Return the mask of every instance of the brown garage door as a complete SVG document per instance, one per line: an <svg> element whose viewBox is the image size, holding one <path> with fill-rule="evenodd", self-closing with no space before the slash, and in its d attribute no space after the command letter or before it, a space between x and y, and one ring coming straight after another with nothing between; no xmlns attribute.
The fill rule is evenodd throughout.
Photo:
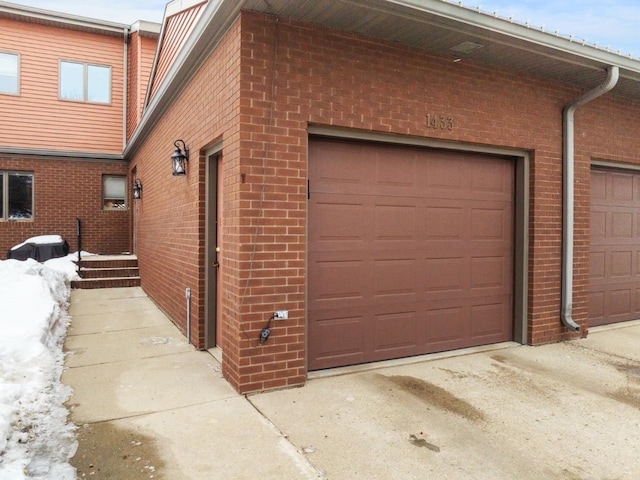
<svg viewBox="0 0 640 480"><path fill-rule="evenodd" d="M593 326L640 318L640 208L640 173L600 169L593 169L591 175L591 228L590 265L590 325Z"/></svg>
<svg viewBox="0 0 640 480"><path fill-rule="evenodd" d="M309 258L309 369L318 369L408 356L508 340L512 339L514 162L498 157L424 149L330 140L312 139L310 143Z"/></svg>

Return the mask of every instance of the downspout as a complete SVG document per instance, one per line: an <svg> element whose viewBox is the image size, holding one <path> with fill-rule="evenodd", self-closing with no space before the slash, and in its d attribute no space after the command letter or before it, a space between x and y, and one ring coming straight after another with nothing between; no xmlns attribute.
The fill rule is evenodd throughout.
<svg viewBox="0 0 640 480"><path fill-rule="evenodd" d="M561 317L563 325L571 331L578 332L581 328L572 318L573 272L573 264L574 256L573 252L574 234L574 114L578 107L590 102L613 89L617 83L619 76L619 67L610 65L607 69L607 78L603 83L575 100L564 108L563 113L563 232L562 255L562 294Z"/></svg>
<svg viewBox="0 0 640 480"><path fill-rule="evenodd" d="M128 101L128 54L129 32L129 28L124 28L124 53L123 76L123 146L122 145L123 152L126 148L127 139Z"/></svg>

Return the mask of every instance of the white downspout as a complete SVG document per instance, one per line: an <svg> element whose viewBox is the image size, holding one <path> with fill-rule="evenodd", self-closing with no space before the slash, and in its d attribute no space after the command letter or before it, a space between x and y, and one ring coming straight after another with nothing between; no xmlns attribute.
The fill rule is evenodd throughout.
<svg viewBox="0 0 640 480"><path fill-rule="evenodd" d="M613 89L617 83L619 76L619 67L610 65L607 69L607 77L605 82L580 97L564 108L563 113L563 232L562 255L562 294L561 317L563 325L567 328L576 332L580 330L579 326L572 318L573 273L574 213L574 114L578 107L591 101Z"/></svg>

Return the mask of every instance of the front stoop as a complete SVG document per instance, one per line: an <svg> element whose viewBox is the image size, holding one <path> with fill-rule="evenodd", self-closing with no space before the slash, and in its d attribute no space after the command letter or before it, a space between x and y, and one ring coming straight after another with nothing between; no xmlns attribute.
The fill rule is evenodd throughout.
<svg viewBox="0 0 640 480"><path fill-rule="evenodd" d="M112 256L98 255L82 257L80 264L80 272L81 279L72 282L72 288L83 289L111 288L140 286L140 279L137 258L135 255L116 255Z"/></svg>

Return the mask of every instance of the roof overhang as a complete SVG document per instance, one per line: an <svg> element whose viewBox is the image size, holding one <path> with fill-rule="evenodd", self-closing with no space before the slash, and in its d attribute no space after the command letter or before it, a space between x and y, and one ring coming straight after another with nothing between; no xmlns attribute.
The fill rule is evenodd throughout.
<svg viewBox="0 0 640 480"><path fill-rule="evenodd" d="M125 159L135 152L146 135L222 38L242 9L283 17L418 48L444 57L463 66L470 62L559 82L581 88L590 89L601 83L607 67L613 65L620 68L620 80L612 94L640 101L640 60L615 53L556 34L443 0L268 0L210 0L200 18L153 99L149 104L125 152Z"/></svg>
<svg viewBox="0 0 640 480"><path fill-rule="evenodd" d="M243 8L312 23L423 49L458 62L475 62L506 70L515 71L589 89L601 82L607 66L614 65L620 68L621 80L614 93L640 100L640 60L608 51L558 34L466 7L456 3L440 0L334 0L325 2L290 0L245 0ZM467 46L482 45L465 53L465 41ZM453 49L458 46L463 46L458 50Z"/></svg>
<svg viewBox="0 0 640 480"><path fill-rule="evenodd" d="M63 150L31 148L11 147L0 146L0 156L22 158L36 158L55 159L81 161L94 161L101 162L120 163L124 162L124 158L122 154L114 154L95 152L69 151Z"/></svg>
<svg viewBox="0 0 640 480"><path fill-rule="evenodd" d="M131 25L131 33L137 33L141 36L146 37L158 39L161 29L161 25L158 23L140 20Z"/></svg>
<svg viewBox="0 0 640 480"><path fill-rule="evenodd" d="M120 37L129 32L131 27L126 24L111 22L75 15L63 13L11 3L0 0L0 18L7 18L23 22L33 23L42 25L81 31L103 35ZM146 36L156 36L159 31L159 24L152 22L140 21L133 25L139 29L141 35Z"/></svg>

